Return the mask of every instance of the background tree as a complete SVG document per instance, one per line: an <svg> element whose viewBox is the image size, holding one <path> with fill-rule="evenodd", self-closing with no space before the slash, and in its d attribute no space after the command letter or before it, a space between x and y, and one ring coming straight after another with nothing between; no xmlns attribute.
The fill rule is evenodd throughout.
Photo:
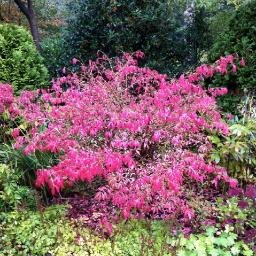
<svg viewBox="0 0 256 256"><path fill-rule="evenodd" d="M87 0L89 1L78 1L70 5L71 14L67 21L67 26L65 40L67 58L75 56L85 61L95 57L97 51L101 50L111 57L124 51L132 52L138 50L142 50L145 54L146 58L144 64L159 70L161 72L167 72L171 74L178 74L183 70L187 57L191 48L187 47L188 41L186 36L188 32L188 28L185 23L184 18L184 13L187 7L187 1L180 0L172 1L168 0L162 1L157 0L143 1L134 0L130 1L125 0L117 1Z"/></svg>
<svg viewBox="0 0 256 256"><path fill-rule="evenodd" d="M0 21L4 22L18 24L30 28L32 34L35 41L41 44L42 40L46 37L51 37L59 33L60 27L64 25L64 21L63 17L66 15L65 10L65 5L68 0L57 0L59 1L41 0L34 1L28 6L28 1L0 0ZM32 31L33 18L33 14L35 17L37 26L35 34L33 29ZM39 40L37 39L39 34Z"/></svg>
<svg viewBox="0 0 256 256"><path fill-rule="evenodd" d="M246 4L242 5L236 10L232 12L226 20L226 25L215 38L212 46L209 52L208 57L211 62L216 60L219 56L232 53L233 54L237 54L245 58L246 67L238 72L238 76L225 76L224 79L218 78L211 82L216 85L219 84L225 85L229 90L230 94L224 97L223 102L222 102L225 109L233 113L237 112L237 105L245 95L255 95L256 91L255 87L256 79L255 71L256 67L256 48L255 44L256 32L255 28L256 26L256 1L254 0ZM223 16L220 16L222 21L228 14L224 12ZM215 23L220 23L218 19L215 19Z"/></svg>
<svg viewBox="0 0 256 256"><path fill-rule="evenodd" d="M14 0L14 1L17 5L22 13L24 14L27 19L29 23L30 28L33 39L38 49L40 48L40 41L41 41L38 24L35 10L34 5L32 0L23 1L21 0Z"/></svg>
<svg viewBox="0 0 256 256"><path fill-rule="evenodd" d="M187 2L187 7L184 13L185 30L186 46L187 51L187 55L185 59L185 68L190 69L194 67L200 63L203 53L208 49L211 42L211 37L209 36L210 32L208 28L208 24L206 18L208 15L208 11L204 6L198 5L196 1L192 0Z"/></svg>

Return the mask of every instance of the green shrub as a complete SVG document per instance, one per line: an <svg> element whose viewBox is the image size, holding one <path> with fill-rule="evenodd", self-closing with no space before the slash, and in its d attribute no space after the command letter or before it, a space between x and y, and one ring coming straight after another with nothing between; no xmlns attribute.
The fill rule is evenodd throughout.
<svg viewBox="0 0 256 256"><path fill-rule="evenodd" d="M0 24L0 82L8 83L13 85L16 92L18 92L22 89L32 89L41 87L47 85L48 73L46 68L43 64L43 60L39 53L38 53L31 36L27 30L22 27L10 24Z"/></svg>
<svg viewBox="0 0 256 256"><path fill-rule="evenodd" d="M7 144L0 144L0 162L6 164L8 164L11 168L16 169L23 173L25 176L27 172L30 172L27 174L32 176L30 177L34 178L34 176L33 172L34 172L38 169L40 169L48 167L54 165L57 161L57 157L50 153L46 152L41 153L36 151L35 153L28 156L24 154L21 150L14 149L11 145Z"/></svg>
<svg viewBox="0 0 256 256"><path fill-rule="evenodd" d="M226 168L229 174L233 177L237 178L241 183L254 182L256 181L255 171L256 165L256 123L255 119L249 119L245 120L241 120L233 123L230 127L230 135L225 137L214 136L210 136L210 139L215 146L212 151L211 155L211 159L216 163L220 164Z"/></svg>
<svg viewBox="0 0 256 256"><path fill-rule="evenodd" d="M76 224L75 230L79 235L78 244L72 246L63 244L55 249L56 255L65 256L72 252L76 255L87 256L85 255L104 256L139 256L144 255L151 256L157 255L170 256L172 255L169 250L169 246L166 242L167 237L169 234L167 226L165 226L163 221L157 221L153 222L149 221L132 220L132 221L120 223L119 225L114 228L114 232L110 238L105 239L98 236L94 235L80 225L79 229Z"/></svg>
<svg viewBox="0 0 256 256"><path fill-rule="evenodd" d="M95 0L83 1L79 0L69 6L71 14L67 22L67 32L65 36L65 53L68 59L75 57L79 58L84 62L95 58L98 50L102 51L110 57L115 56L123 52L134 52L141 49L145 54L145 58L142 64L156 69L162 73L168 73L172 75L182 72L187 66L195 64L198 59L197 53L205 46L207 40L204 36L207 27L202 17L204 15L199 9L194 12L195 18L191 24L185 26L184 13L188 8L185 0L170 1L161 1L157 0L143 1L132 0L110 1Z"/></svg>
<svg viewBox="0 0 256 256"><path fill-rule="evenodd" d="M26 186L21 185L19 184L21 177L18 173L11 169L6 165L0 164L0 210L8 211L9 210L14 209L18 207L22 207L23 208L27 206L27 207L31 208L31 207L35 208L35 199L33 191Z"/></svg>
<svg viewBox="0 0 256 256"><path fill-rule="evenodd" d="M242 6L235 12L231 14L231 18L227 19L228 24L223 31L219 36L215 38L213 45L209 53L209 57L210 61L214 61L222 55L224 55L232 53L236 53L245 58L246 62L246 67L238 71L238 76L233 78L231 77L227 77L223 80L219 81L220 80L216 81L216 84L226 85L230 90L234 92L238 92L246 89L250 91L255 92L256 75L255 71L256 67L256 46L255 42L256 34L256 18L255 20L256 12L256 1L252 0L247 4Z"/></svg>
<svg viewBox="0 0 256 256"><path fill-rule="evenodd" d="M223 112L227 113L231 113L232 115L241 116L241 114L238 107L241 103L241 95L237 95L231 94L228 93L228 94L220 96L217 100L218 105Z"/></svg>
<svg viewBox="0 0 256 256"><path fill-rule="evenodd" d="M64 50L64 41L62 35L58 35L54 36L48 37L43 38L41 45L41 53L44 59L44 63L47 68L48 69L51 76L52 77L56 76L60 70L60 69L64 64L66 60L64 57L65 54L63 48Z"/></svg>

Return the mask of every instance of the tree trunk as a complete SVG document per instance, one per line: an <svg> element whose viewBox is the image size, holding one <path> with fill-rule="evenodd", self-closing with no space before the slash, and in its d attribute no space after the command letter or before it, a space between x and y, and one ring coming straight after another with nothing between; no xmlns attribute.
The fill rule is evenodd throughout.
<svg viewBox="0 0 256 256"><path fill-rule="evenodd" d="M41 41L38 25L37 20L33 6L32 8L29 8L29 14L30 18L28 19L29 23L32 36L36 45L37 49L40 49L40 45Z"/></svg>
<svg viewBox="0 0 256 256"><path fill-rule="evenodd" d="M40 50L40 46L41 40L38 26L37 19L32 1L33 0L27 0L26 3L21 0L14 0L15 4L16 3L20 10L26 17L29 23L30 28L33 39L38 50Z"/></svg>

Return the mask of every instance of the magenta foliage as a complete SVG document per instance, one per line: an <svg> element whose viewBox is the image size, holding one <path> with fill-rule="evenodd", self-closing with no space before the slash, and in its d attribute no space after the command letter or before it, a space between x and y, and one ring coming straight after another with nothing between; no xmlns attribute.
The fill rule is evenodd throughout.
<svg viewBox="0 0 256 256"><path fill-rule="evenodd" d="M12 104L14 100L13 91L13 90L12 86L8 84L4 84L0 83L0 114L2 114L5 110L5 109L9 108Z"/></svg>
<svg viewBox="0 0 256 256"><path fill-rule="evenodd" d="M120 208L122 215L126 218L133 216L161 215L168 216L174 213L178 213L189 219L193 217L193 212L187 204L182 192L187 184L202 184L206 181L216 186L219 181L229 182L231 186L236 186L236 180L229 178L225 170L221 167L207 161L207 155L212 146L207 135L213 132L225 135L229 132L227 126L222 120L216 105L215 97L226 93L226 88L204 90L199 81L212 76L216 73L225 74L229 72L236 72L236 61L232 55L223 57L213 65L203 65L197 68L195 73L181 76L178 80L169 81L166 76L148 68L141 68L136 61L144 55L140 51L132 55L125 54L121 57L111 60L104 56L98 58L95 62L91 61L87 66L81 64L81 70L76 73L69 73L53 82L51 90L25 91L15 100L21 114L31 128L25 136L15 132L16 148L24 147L24 154L31 154L37 150L44 152L51 152L59 155L59 163L51 168L37 171L36 185L40 187L48 185L53 195L57 194L66 186L72 186L77 181L86 181L91 182L97 175L106 179L107 185L99 188L94 200L109 202ZM79 61L73 59L72 63L76 65Z"/></svg>
<svg viewBox="0 0 256 256"><path fill-rule="evenodd" d="M231 197L244 197L249 198L255 200L256 198L256 185L248 184L245 189L244 191L241 187L230 188L228 192L228 195Z"/></svg>

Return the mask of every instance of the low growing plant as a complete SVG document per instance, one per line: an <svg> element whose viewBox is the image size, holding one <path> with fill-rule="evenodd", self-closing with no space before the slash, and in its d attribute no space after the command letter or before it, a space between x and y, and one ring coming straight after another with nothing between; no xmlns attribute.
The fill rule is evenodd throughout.
<svg viewBox="0 0 256 256"><path fill-rule="evenodd" d="M10 256L14 255L25 256L29 255L38 256L50 255L59 256L65 256L69 255L80 256L138 256L145 255L149 256L200 255L240 255L251 256L253 254L249 247L241 241L239 241L231 226L226 225L225 230L210 227L204 232L200 234L195 234L188 237L183 235L172 235L168 225L163 221L156 221L134 220L125 221L115 226L113 232L109 238L104 238L94 234L83 225L83 220L68 220L65 216L66 210L66 206L54 205L40 212L28 211L15 211L0 214L0 254L4 256Z"/></svg>
<svg viewBox="0 0 256 256"><path fill-rule="evenodd" d="M230 189L227 195L223 197L217 198L216 203L217 201L216 208L217 213L216 215L217 221L221 227L225 225L225 224L229 224L233 226L235 233L239 235L239 237L244 239L248 243L255 247L256 243L256 210L255 212L256 205L255 201L256 197L256 185L248 185L244 190L240 188Z"/></svg>
<svg viewBox="0 0 256 256"><path fill-rule="evenodd" d="M32 256L41 255L45 255L56 248L61 242L74 241L75 233L67 222L63 217L65 212L63 206L52 206L43 212L25 211L14 211L6 213L1 212L0 217L0 254L4 256L21 255L19 256L34 255Z"/></svg>
<svg viewBox="0 0 256 256"><path fill-rule="evenodd" d="M21 179L19 173L11 169L6 165L2 164L0 164L0 210L2 211L6 211L20 207L23 208L35 208L35 203L34 192L29 187L25 186L19 184Z"/></svg>
<svg viewBox="0 0 256 256"><path fill-rule="evenodd" d="M174 246L177 245L177 256L220 256L218 255L227 256L238 255L249 256L253 256L253 252L244 242L237 240L237 235L233 232L233 228L227 225L224 230L219 230L215 227L211 227L207 228L206 232L201 234L194 235L190 235L190 238L185 238L182 234L179 240L175 240L170 243Z"/></svg>

